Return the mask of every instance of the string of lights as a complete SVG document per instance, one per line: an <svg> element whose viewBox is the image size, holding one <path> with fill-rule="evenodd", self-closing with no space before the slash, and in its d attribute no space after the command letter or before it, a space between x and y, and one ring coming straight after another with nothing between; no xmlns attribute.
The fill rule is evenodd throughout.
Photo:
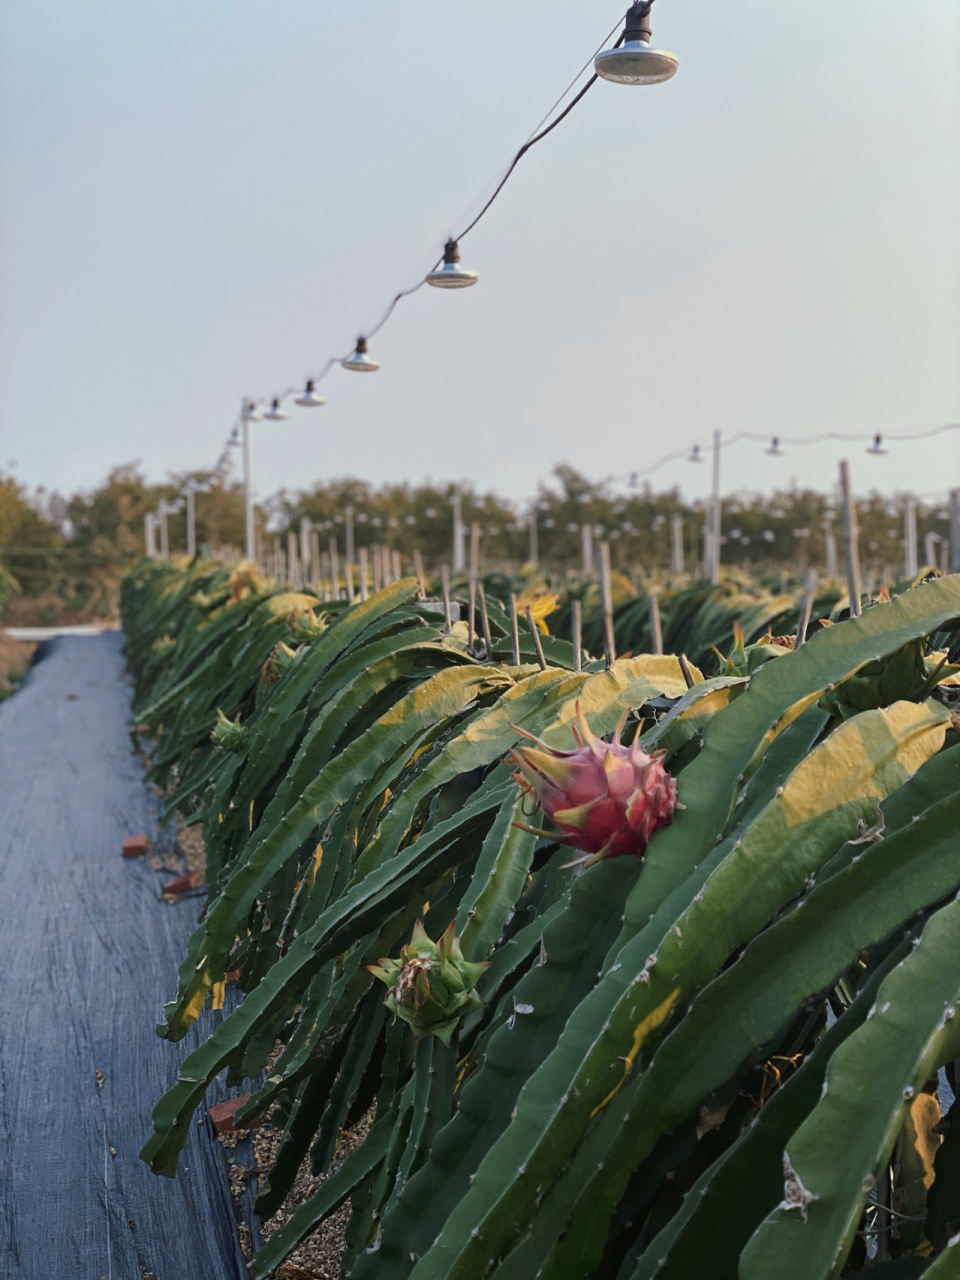
<svg viewBox="0 0 960 1280"><path fill-rule="evenodd" d="M671 78L678 66L675 54L650 48L649 14L654 0L632 0L619 38L608 48L619 21L555 101L496 178L492 190L477 210L456 235L447 239L442 255L414 282L396 292L376 318L356 339L355 348L331 356L307 379L303 388L289 386L271 398L243 399L239 416L217 464L216 473L223 478L229 470L229 448L243 446L247 554L251 556L254 543L250 440L250 422L261 419L282 420L290 417L283 404L293 396L295 405L319 408L326 400L315 388L337 365L355 372L376 372L380 365L369 353L367 342L383 329L401 301L428 285L441 288L466 288L477 283L478 273L460 266L459 244L486 216L527 152L556 128L572 112L599 78L622 84L656 84ZM960 425L952 423L924 431L896 434L827 432L812 436L765 436L750 432L739 432L724 438L715 432L712 444L693 443L689 448L673 450L647 465L612 480L635 487L640 477L649 477L680 458L696 464L712 453L745 441L767 443L766 454L781 457L786 447L817 445L832 441L855 443L869 441L866 452L875 455L886 454L885 442L921 440L959 429ZM594 71L582 85L582 77L592 67ZM718 484L718 469L714 465L714 486Z"/></svg>
<svg viewBox="0 0 960 1280"><path fill-rule="evenodd" d="M908 433L855 433L829 432L811 436L767 436L751 432L741 432L722 438L720 445L722 450L743 441L749 441L767 444L766 454L773 456L784 456L784 444L790 447L822 444L831 441L858 443L869 442L866 453L880 457L888 452L885 446L887 442L905 442L931 438L947 432L960 430L960 423L949 423L934 428ZM669 452L646 466L615 477L615 481L626 482L633 488L639 479L653 474L672 462L683 459L693 463L702 462L715 449L712 443L693 442L690 446Z"/></svg>
<svg viewBox="0 0 960 1280"><path fill-rule="evenodd" d="M318 407L326 403L315 387L338 365L356 372L375 372L380 366L368 353L368 343L390 319L399 303L427 284L442 288L465 288L477 283L478 274L459 266L459 242L474 229L491 208L527 151L551 133L571 112L600 77L620 83L639 84L658 83L671 77L677 68L675 55L649 48L649 13L654 0L634 0L627 14L623 32L610 49L606 48L621 22L615 24L502 170L490 195L457 235L447 239L442 255L434 261L427 273L394 295L375 321L360 334L352 351L346 350L327 358L307 379L304 389L290 386L273 396L243 400L241 410L216 468L221 474L228 465L229 447L240 444L241 430L248 422L262 418L280 420L289 416L283 405L292 397L302 407ZM570 101L566 101L591 65L595 71Z"/></svg>

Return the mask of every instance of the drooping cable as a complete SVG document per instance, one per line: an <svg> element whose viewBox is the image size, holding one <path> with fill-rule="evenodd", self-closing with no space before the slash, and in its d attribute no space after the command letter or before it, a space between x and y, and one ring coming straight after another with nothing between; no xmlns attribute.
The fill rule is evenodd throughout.
<svg viewBox="0 0 960 1280"><path fill-rule="evenodd" d="M634 482L637 478L653 474L673 461L690 457L692 447L700 457L713 451L712 442L695 442L693 446L665 454L647 467L637 468L625 474L613 478L618 481ZM877 432L849 433L828 432L809 437L777 436L780 444L792 446L816 445L831 441L861 443L876 439ZM881 433L884 441L911 441L930 438L952 431L960 431L960 423L951 423L913 433ZM721 439L721 448L725 449L744 440L768 444L770 436L751 432L739 432Z"/></svg>
<svg viewBox="0 0 960 1280"><path fill-rule="evenodd" d="M594 58L609 42L622 20L618 20L588 60L584 64L542 118L528 138L513 156L493 192L476 215L455 238L459 241L472 230L485 215L500 193L521 159L534 145L545 137L571 112L598 78L595 73L559 115L544 128L544 124L553 114L575 86L583 74L592 64ZM396 293L387 305L383 313L373 325L365 329L363 336L369 339L379 333L391 316L400 301L418 291L426 281L426 275L411 286ZM314 383L321 380L350 352L346 351L341 355L330 357L318 371L310 376ZM428 270L434 272L443 260L441 255ZM293 393L294 389L288 389L281 398ZM618 47L622 42L622 35L613 47Z"/></svg>

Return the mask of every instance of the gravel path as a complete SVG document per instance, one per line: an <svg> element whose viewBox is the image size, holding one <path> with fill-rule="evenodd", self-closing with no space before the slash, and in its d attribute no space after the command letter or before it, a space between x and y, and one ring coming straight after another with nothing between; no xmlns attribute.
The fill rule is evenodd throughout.
<svg viewBox="0 0 960 1280"><path fill-rule="evenodd" d="M121 841L128 834L156 830L156 806L128 737L129 695L118 633L62 638L48 643L21 690L0 706L0 1280L239 1280L245 1273L220 1149L206 1120L193 1125L176 1180L157 1178L138 1158L155 1101L175 1077L178 1063L197 1039L173 1046L153 1034L197 914L196 899L168 905L157 900L162 876L142 861L121 859Z"/></svg>

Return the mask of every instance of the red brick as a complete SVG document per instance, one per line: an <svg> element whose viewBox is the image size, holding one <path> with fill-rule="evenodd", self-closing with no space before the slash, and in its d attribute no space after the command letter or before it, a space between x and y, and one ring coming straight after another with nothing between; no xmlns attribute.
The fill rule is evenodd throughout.
<svg viewBox="0 0 960 1280"><path fill-rule="evenodd" d="M251 1095L246 1093L237 1097L215 1105L208 1109L208 1115L217 1133L234 1131L241 1127L235 1124L234 1119L235 1114L249 1099ZM262 1122L260 1118L253 1118L246 1127L254 1127Z"/></svg>
<svg viewBox="0 0 960 1280"><path fill-rule="evenodd" d="M197 872L191 872L174 878L167 882L163 887L163 893L175 895L181 894L193 889L196 887L199 876Z"/></svg>
<svg viewBox="0 0 960 1280"><path fill-rule="evenodd" d="M241 974L241 970L238 968L226 972L225 976L225 980L228 984L232 983L236 983L239 981Z"/></svg>
<svg viewBox="0 0 960 1280"><path fill-rule="evenodd" d="M150 841L148 836L144 834L127 836L123 841L122 850L123 857L128 858L141 857L145 855L149 849Z"/></svg>

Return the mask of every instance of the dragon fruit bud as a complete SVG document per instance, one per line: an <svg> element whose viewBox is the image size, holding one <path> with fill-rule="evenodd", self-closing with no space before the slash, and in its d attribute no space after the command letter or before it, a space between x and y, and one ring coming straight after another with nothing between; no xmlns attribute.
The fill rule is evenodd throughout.
<svg viewBox="0 0 960 1280"><path fill-rule="evenodd" d="M382 958L377 966L367 966L368 970L390 988L384 1003L395 1015L408 1023L417 1037L432 1033L446 1045L466 1013L484 1004L475 988L488 963L469 963L464 959L452 922L437 943L431 942L419 920L414 927L410 943L402 948L399 960Z"/></svg>
<svg viewBox="0 0 960 1280"><path fill-rule="evenodd" d="M671 821L677 804L675 780L662 765L662 753L647 754L639 744L639 725L632 747L623 747L618 739L627 719L623 717L610 744L593 735L577 701L576 711L580 732L573 731L579 745L573 750L557 752L535 738L539 746L515 749L510 753L519 770L513 776L559 829L561 841L594 856L586 861L628 855L642 856L653 833Z"/></svg>

